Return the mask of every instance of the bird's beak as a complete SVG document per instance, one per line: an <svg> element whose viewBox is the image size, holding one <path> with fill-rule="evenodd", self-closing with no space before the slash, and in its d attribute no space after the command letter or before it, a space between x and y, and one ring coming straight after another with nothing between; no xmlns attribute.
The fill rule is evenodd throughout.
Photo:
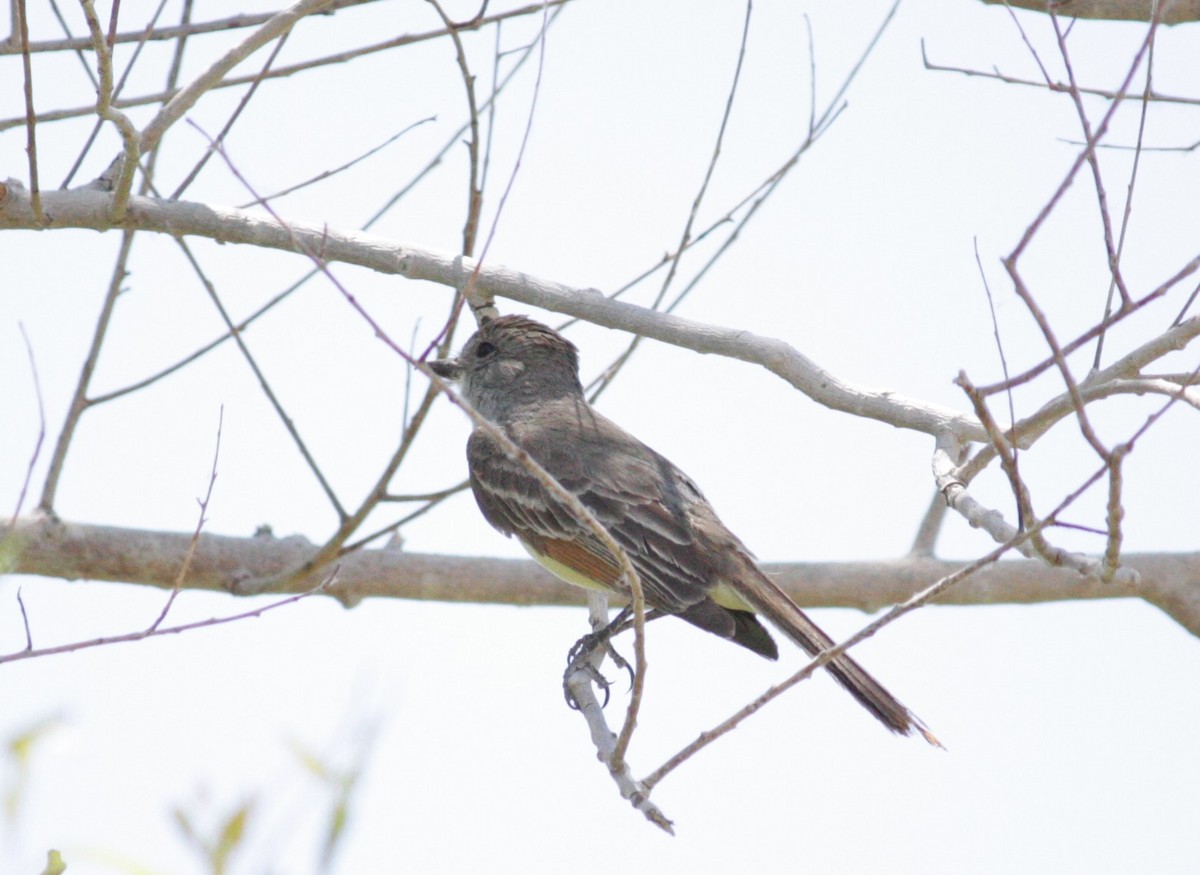
<svg viewBox="0 0 1200 875"><path fill-rule="evenodd" d="M428 367L441 378L452 381L456 381L461 378L463 371L463 367L461 363L458 359L445 359L436 361L427 362Z"/></svg>

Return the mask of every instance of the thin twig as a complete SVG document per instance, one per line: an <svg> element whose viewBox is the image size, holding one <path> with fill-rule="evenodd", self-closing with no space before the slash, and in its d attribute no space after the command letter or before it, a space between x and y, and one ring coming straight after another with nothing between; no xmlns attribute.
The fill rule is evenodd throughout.
<svg viewBox="0 0 1200 875"><path fill-rule="evenodd" d="M1117 311L1108 320L1104 320L1083 332L1071 341L1062 345L1063 355L1069 355L1097 337L1103 332L1167 294L1173 287L1200 269L1200 254L1186 263L1173 275L1134 303L1133 307ZM985 396L1027 383L1055 365L1057 360L1051 355L1036 365L1005 381L979 387L980 392ZM1182 311L1175 324L1179 324L1179 320L1184 315Z"/></svg>
<svg viewBox="0 0 1200 875"><path fill-rule="evenodd" d="M1122 540L1122 529L1121 525L1124 514L1121 501L1123 480L1122 475L1123 462L1132 445L1127 443L1116 446L1109 457L1109 485L1106 520L1107 535L1103 561L1103 580L1110 580L1119 567L1120 551Z"/></svg>
<svg viewBox="0 0 1200 875"><path fill-rule="evenodd" d="M979 77L996 80L1002 83L1038 88L1058 93L1070 93L1070 84L1056 82L1031 80L1007 75L995 70L980 70L940 64L930 61L927 54L924 39L921 43L922 61L925 69L934 72L947 72L963 74L969 77ZM1152 91L1144 98L1153 102L1171 103L1186 105L1200 105L1200 98L1160 94ZM1125 98L1124 92L1098 88L1080 87L1078 93L1096 96L1109 100L1116 100Z"/></svg>
<svg viewBox="0 0 1200 875"><path fill-rule="evenodd" d="M467 489L469 485L469 481L464 481L455 487L438 494L434 494L420 507L397 520L354 541L346 543L339 552L340 556L348 555L362 548L381 537L397 531L405 525L431 511L447 499Z"/></svg>
<svg viewBox="0 0 1200 875"><path fill-rule="evenodd" d="M261 25L272 17L274 13L243 14L196 23L186 22L182 24L153 29L147 34L144 29L115 34L110 39L111 45L143 41L171 41L196 35L219 33ZM91 39L84 37L72 37L69 33L66 39L36 41L30 44L30 52L35 53L56 53L64 51L81 52L92 48ZM333 0L329 12L374 2L379 0ZM13 53L13 48L0 40L0 56Z"/></svg>
<svg viewBox="0 0 1200 875"><path fill-rule="evenodd" d="M50 462L38 507L46 513L52 512L58 484L68 450L81 417L90 404L87 394L118 295L125 277L134 234L133 230L126 230L122 234L117 260L93 334L91 344L82 366L63 426L59 433Z"/></svg>
<svg viewBox="0 0 1200 875"><path fill-rule="evenodd" d="M1095 131L1089 138L1089 143L1078 155L1056 190L1024 232L1009 257L1015 263L1073 182L1079 170L1093 152L1095 143L1100 141L1104 136L1112 119L1127 93L1133 77L1140 66L1142 57L1148 50L1148 41L1143 41L1131 64L1119 90Z"/></svg>
<svg viewBox="0 0 1200 875"><path fill-rule="evenodd" d="M342 503L301 435L292 418L287 412L249 348L241 333L235 330L233 321L220 298L214 285L204 272L187 242L181 238L176 238L177 244L197 276L225 325L236 346L249 367L272 408L286 430L338 516L339 521L344 521L348 515ZM220 145L213 145L219 151Z"/></svg>
<svg viewBox="0 0 1200 875"><path fill-rule="evenodd" d="M1119 264L1123 252L1130 219L1137 175L1143 148L1145 129L1149 103L1146 96L1152 89L1152 78L1154 62L1154 45L1153 36L1159 20L1159 5L1157 0L1152 0L1153 8L1151 26L1151 41L1147 56L1146 79L1141 102L1138 131L1117 247L1116 259ZM1107 321L1112 311L1114 288L1116 284L1116 273L1110 283L1105 304L1103 321ZM1098 370L1102 362L1103 349L1106 333L1101 333L1097 340L1095 355L1093 361L1093 370ZM1126 296L1122 298L1122 307L1127 307L1131 303Z"/></svg>
<svg viewBox="0 0 1200 875"><path fill-rule="evenodd" d="M153 182L159 156L162 154L161 139L159 145L144 157L142 169L142 181L138 192L144 195L150 192L158 192ZM169 91L177 86L182 69L187 37L185 33L175 43L165 85ZM184 0L180 14L182 23L186 24L190 20L195 0ZM136 52L140 52L147 43L144 39L138 45ZM156 18L166 4L164 0L155 14ZM127 76L132 68L132 63L126 72ZM119 88L124 88L124 78Z"/></svg>
<svg viewBox="0 0 1200 875"><path fill-rule="evenodd" d="M718 131L704 176L692 203L673 257L669 260L669 268L652 303L648 306L652 309L658 309L671 286L678 271L682 257L691 238L692 229L714 173L721 153L722 146L738 89L744 62L753 8L752 0L746 1L743 25L735 68ZM642 340L641 336L635 335L624 350L604 371L591 392L589 402L594 403L615 378L636 351Z"/></svg>
<svg viewBox="0 0 1200 875"><path fill-rule="evenodd" d="M351 168L379 152L419 126L436 120L438 116L429 116L408 125L379 144L335 168L323 171L310 178L273 193L262 196L261 200L252 201L239 205L238 209L247 209L267 201L275 201L305 188L333 177ZM181 192L177 191L172 197L177 197Z"/></svg>
<svg viewBox="0 0 1200 875"><path fill-rule="evenodd" d="M548 31L554 19L549 15L549 4L543 7L539 31L526 57L532 52L533 46L537 47L537 63L530 100L521 139L512 168L500 196L478 259L465 285L464 298L471 306L478 321L496 314L492 296L480 293L478 281L479 274L499 227L500 221L520 171L530 139L541 90L545 65L545 49Z"/></svg>
<svg viewBox="0 0 1200 875"><path fill-rule="evenodd" d="M592 673L581 667L568 676L566 684L578 711L588 725L592 742L597 752L598 759L605 764L622 797L626 799L652 823L674 836L672 821L649 799L649 788L635 778L627 762L615 757L616 735L608 726L603 709L594 692ZM606 595L588 590L589 619L594 630L603 629L607 624L607 600ZM603 651L598 651L592 658L600 661L603 657ZM598 665L593 664L593 668L598 670Z"/></svg>
<svg viewBox="0 0 1200 875"><path fill-rule="evenodd" d="M1086 110L1083 105L1066 41L1053 6L1047 8L1058 41L1059 51L1071 86L1070 95L1077 113L1086 144L1084 151L1088 164L1092 171L1094 188L1097 198L1110 275L1121 297L1123 309L1131 305L1131 297L1120 269L1119 253L1113 239L1111 217L1096 150L1099 136L1092 133ZM1149 39L1152 52L1154 26L1152 24Z"/></svg>
<svg viewBox="0 0 1200 875"><path fill-rule="evenodd" d="M1005 382L1009 380L1009 370L996 314L994 301L978 249L978 237L973 238L975 259L987 300L995 340ZM1010 388L1006 393L1009 417L1009 432L1006 439L1011 443L1011 464L1015 474L1019 464L1019 433L1016 428L1015 408L1012 389ZM1025 525L1023 514L1024 505L1018 502L1018 529L1023 529ZM977 410L984 403L981 396L976 403ZM999 450L1001 445L993 441L993 445Z"/></svg>
<svg viewBox="0 0 1200 875"><path fill-rule="evenodd" d="M139 145L142 152L152 150L168 129L188 112L201 97L223 80L228 72L263 46L287 33L302 18L326 10L333 0L300 0L292 6L274 15L238 44L233 47L169 100L140 133Z"/></svg>
<svg viewBox="0 0 1200 875"><path fill-rule="evenodd" d="M199 509L197 523L173 587L159 615L149 627L149 632L158 629L168 614L176 598L183 588L188 577L203 528L207 521L207 511L217 477L217 467L219 459L223 424L223 415L224 409L222 404L219 411L217 430L212 465L205 495L198 501Z"/></svg>
<svg viewBox="0 0 1200 875"><path fill-rule="evenodd" d="M105 117L98 117L78 153L74 162L59 187L66 190L90 153L100 133L104 129ZM111 96L108 101L110 105L115 105L129 78L134 71L144 48L149 43L144 39L137 43L120 79L113 87ZM142 33L150 32L167 5L167 0L159 0L158 6L154 10ZM150 176L149 170L145 170L138 190L144 194L150 189L148 183ZM84 60L85 68L94 87L99 92L100 82ZM172 69L176 67L175 61L179 60L180 48L177 44L174 54ZM168 76L167 88L173 88L177 80ZM67 23L60 16L60 22L67 32ZM186 9L191 6L191 0L184 4ZM110 33L113 22L110 18ZM111 52L111 40L108 44ZM82 53L77 53L82 60Z"/></svg>
<svg viewBox="0 0 1200 875"><path fill-rule="evenodd" d="M32 345L23 323L19 321L18 326L27 352L38 411L38 432L16 504L10 526L15 526L22 510L35 467L44 442L46 426L44 402L36 360Z"/></svg>
<svg viewBox="0 0 1200 875"><path fill-rule="evenodd" d="M93 0L80 0L92 37L92 43L96 58L99 84L97 92L96 113L102 118L113 123L119 133L123 143L123 149L116 180L112 183L113 196L110 208L113 222L119 225L124 219L141 150L136 129L129 117L112 105L113 85L112 52L100 27Z"/></svg>
<svg viewBox="0 0 1200 875"><path fill-rule="evenodd" d="M25 108L25 123L27 135L27 153L30 177L30 189L33 200L33 209L39 223L45 221L41 203L37 159L38 152L36 142L36 117L33 100L33 82L28 23L26 15L26 0L15 0L14 12L19 33L22 58Z"/></svg>
<svg viewBox="0 0 1200 875"><path fill-rule="evenodd" d="M1200 317L1195 317L1172 327L1133 350L1102 371L1092 372L1079 387L1080 397L1085 401L1122 393L1140 394L1158 389L1149 378L1132 381L1149 364L1175 351L1185 348L1200 335ZM1063 392L1017 423L1007 437L1011 441L1013 435L1020 434L1021 447L1029 447L1059 421L1075 409L1075 402L1069 392ZM959 475L969 483L994 457L996 451L990 445L983 448L959 470ZM1192 403L1192 398L1186 392L1182 400ZM986 390L979 388L980 395L986 395ZM1178 386L1168 387L1172 394ZM1181 384L1181 379L1174 379L1175 384Z"/></svg>
<svg viewBox="0 0 1200 875"><path fill-rule="evenodd" d="M1002 469L1007 477L1017 506L1018 518L1018 530L1023 531L1033 526L1036 520L1028 487L1021 477L1018 468L1016 449L1009 443L996 424L987 407L986 401L969 379L964 371L960 371L955 383L960 386L971 401L977 417L987 430L991 443L1000 459ZM1034 548L1044 557L1048 555L1048 547L1039 534L1030 538Z"/></svg>
<svg viewBox="0 0 1200 875"><path fill-rule="evenodd" d="M475 96L475 77L470 71L462 41L458 32L458 26L451 20L437 0L426 0L433 6L449 33L455 50L456 62L459 68L466 94L468 113L469 136L467 141L468 155L468 203L462 235L462 254L470 257L474 252L482 203L482 191L480 185L480 153L479 112Z"/></svg>
<svg viewBox="0 0 1200 875"><path fill-rule="evenodd" d="M73 652L99 646L143 640L147 638L182 633L196 629L220 625L254 617L259 617L268 612L291 604L327 589L335 582L336 570L318 586L306 592L294 595L255 609L228 616L211 618L170 627L149 628L134 632L37 649L28 649L0 656L0 664L26 659Z"/></svg>
<svg viewBox="0 0 1200 875"><path fill-rule="evenodd" d="M286 44L291 34L290 30L281 34L250 86L242 96L215 138L216 143L223 143L234 125L248 105L251 99L257 94L265 76L270 70L279 54ZM170 195L168 199L177 200L185 192L207 164L213 153L211 147L200 157L189 172Z"/></svg>
<svg viewBox="0 0 1200 875"><path fill-rule="evenodd" d="M1029 290L1017 270L1015 257L1011 255L1003 261L1014 285L1014 289L1033 317L1041 331L1070 396L1081 433L1087 441L1101 458L1107 458L1108 450L1101 441L1091 424L1079 387L1049 321Z"/></svg>
<svg viewBox="0 0 1200 875"><path fill-rule="evenodd" d="M265 79L283 78L311 71L323 66L341 64L360 57L415 43L444 37L448 33L443 29L429 32L405 35L379 43L274 69ZM542 12L545 7L555 8L551 21L570 0L547 0L497 14L481 20L476 29L481 28L497 21ZM115 108L125 109L170 101L180 93L176 90L113 101ZM64 120L94 114L95 103L88 106L39 113L37 119L42 123ZM212 85L212 90L246 85L254 81L256 74L224 78ZM0 120L0 132L10 128L23 126L26 122L23 116Z"/></svg>

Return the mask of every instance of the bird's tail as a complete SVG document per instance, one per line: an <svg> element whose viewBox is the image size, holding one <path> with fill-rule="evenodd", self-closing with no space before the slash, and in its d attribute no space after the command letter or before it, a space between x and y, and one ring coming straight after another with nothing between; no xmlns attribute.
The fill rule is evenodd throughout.
<svg viewBox="0 0 1200 875"><path fill-rule="evenodd" d="M811 621L787 594L751 562L751 573L743 574L731 586L762 616L812 656L832 646L834 641ZM915 715L847 654L841 654L826 664L827 671L865 708L893 732L905 735L919 734L932 745L942 747L939 741Z"/></svg>

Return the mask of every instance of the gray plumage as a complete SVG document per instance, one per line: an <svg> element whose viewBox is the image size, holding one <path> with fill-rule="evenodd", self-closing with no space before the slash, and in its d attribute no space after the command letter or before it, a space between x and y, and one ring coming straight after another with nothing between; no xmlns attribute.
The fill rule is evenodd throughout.
<svg viewBox="0 0 1200 875"><path fill-rule="evenodd" d="M582 502L627 553L641 581L647 604L774 660L778 656L776 645L755 614L760 613L812 655L832 642L758 566L745 546L723 525L694 482L668 460L590 407L579 383L577 349L549 327L520 315L489 320L466 344L458 358L430 364L439 375L460 381L462 396ZM536 559L567 581L626 594L615 557L581 522L484 429L476 429L469 438L467 451L472 491L486 520L505 535L515 535ZM905 734L918 732L936 744L922 723L851 658L842 654L826 666L836 679L891 730Z"/></svg>

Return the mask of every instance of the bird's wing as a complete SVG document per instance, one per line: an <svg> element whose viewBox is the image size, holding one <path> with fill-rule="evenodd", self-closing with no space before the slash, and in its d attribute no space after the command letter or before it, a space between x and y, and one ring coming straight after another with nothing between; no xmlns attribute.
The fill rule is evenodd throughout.
<svg viewBox="0 0 1200 875"><path fill-rule="evenodd" d="M510 435L587 508L627 552L639 576L649 605L669 613L679 613L706 600L716 572L712 557L698 545L686 508L694 500L705 501L695 486L666 460L613 424L591 411L585 426L577 422L564 429L519 424L509 429ZM467 444L472 489L485 518L501 532L517 535L535 551L613 589L621 589L618 565L611 553L562 501L549 493L519 460L510 458L494 438L478 429Z"/></svg>

